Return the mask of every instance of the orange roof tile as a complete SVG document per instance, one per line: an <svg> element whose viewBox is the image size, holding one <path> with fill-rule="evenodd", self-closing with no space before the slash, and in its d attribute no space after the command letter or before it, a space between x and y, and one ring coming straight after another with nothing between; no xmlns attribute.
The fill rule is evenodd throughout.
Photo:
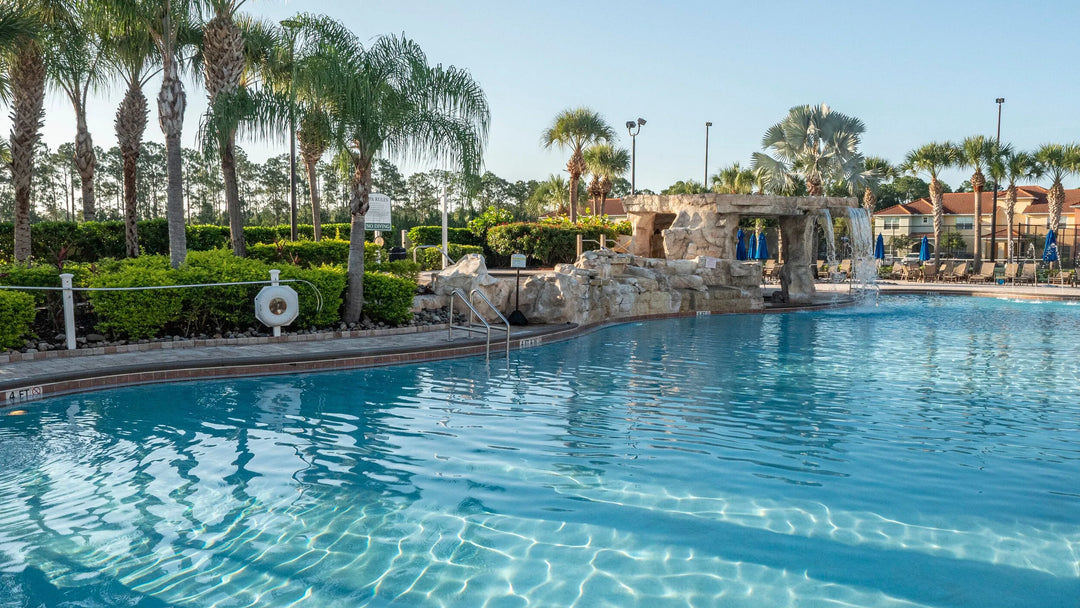
<svg viewBox="0 0 1080 608"><path fill-rule="evenodd" d="M943 195L943 210L946 215L973 215L975 207L974 194L970 192L948 193ZM1024 209L1024 214L1033 214L1048 213L1046 198L1047 189L1037 186L1018 186L1018 200L1022 201L1026 199L1033 201ZM895 205L878 211L874 215L892 216L897 215L931 215L933 211L930 201L925 197L909 203ZM1065 189L1064 208L1080 208L1080 189ZM981 192L980 197L980 212L985 215L990 213L993 202L993 192ZM1000 206L1005 195L1005 191L999 191L998 200Z"/></svg>

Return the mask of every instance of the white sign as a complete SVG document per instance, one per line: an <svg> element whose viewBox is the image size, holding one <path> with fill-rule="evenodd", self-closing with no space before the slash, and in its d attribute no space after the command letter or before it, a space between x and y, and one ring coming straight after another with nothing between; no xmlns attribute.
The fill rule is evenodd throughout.
<svg viewBox="0 0 1080 608"><path fill-rule="evenodd" d="M29 387L12 389L5 389L1 394L3 399L0 403L7 405L22 402L36 400L42 398L44 389L40 386Z"/></svg>
<svg viewBox="0 0 1080 608"><path fill-rule="evenodd" d="M391 209L392 203L390 197L384 194L378 193L369 193L369 209L365 217L365 226L366 230L371 230L388 231L392 229L391 222Z"/></svg>
<svg viewBox="0 0 1080 608"><path fill-rule="evenodd" d="M526 268L526 256L523 254L511 254L511 268Z"/></svg>
<svg viewBox="0 0 1080 608"><path fill-rule="evenodd" d="M705 267L708 269L715 269L716 265L717 259L713 257L705 257Z"/></svg>

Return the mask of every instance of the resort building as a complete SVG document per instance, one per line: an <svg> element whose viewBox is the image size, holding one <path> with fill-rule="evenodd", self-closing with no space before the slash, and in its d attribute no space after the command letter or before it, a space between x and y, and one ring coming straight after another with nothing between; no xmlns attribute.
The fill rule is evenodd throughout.
<svg viewBox="0 0 1080 608"><path fill-rule="evenodd" d="M982 192L980 198L982 252L985 259L1005 260L1007 253L1007 242L1010 237L1014 243L1014 255L1027 258L1041 256L1049 221L1047 189L1039 186L1017 186L1018 191L1011 234L1009 231L1005 212L1006 194L1004 190L998 192L994 243L997 251L991 257L991 218L994 196L993 192ZM922 237L926 236L934 248L933 208L928 198L922 198L911 202L894 205L873 214L873 231L884 235L887 252L902 256L910 251L897 251L890 243L892 237L901 236L911 237L915 252ZM943 235L953 235L948 241L943 238L943 253L957 257L971 257L973 251L975 196L973 192L945 193L943 199L944 220ZM1080 189L1067 189L1057 234L1060 258L1068 266L1078 251L1077 227L1080 223Z"/></svg>

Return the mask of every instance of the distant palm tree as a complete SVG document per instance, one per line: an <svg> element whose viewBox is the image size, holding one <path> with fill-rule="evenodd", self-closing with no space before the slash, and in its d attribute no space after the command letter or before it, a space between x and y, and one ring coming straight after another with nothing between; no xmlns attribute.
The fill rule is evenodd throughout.
<svg viewBox="0 0 1080 608"><path fill-rule="evenodd" d="M875 190L881 182L895 179L897 175L897 170L889 161L881 157L868 156L863 159L863 170L861 174L866 175L868 179L863 180L863 205L868 215L872 216L877 207L877 199Z"/></svg>
<svg viewBox="0 0 1080 608"><path fill-rule="evenodd" d="M762 148L771 152L772 156L758 152L753 153L753 167L764 169L770 188L779 191L791 191L795 186L795 178L802 177L811 196L824 196L826 182L843 181L862 170L862 159L857 150L865 127L861 120L833 111L825 103L819 106L797 106L790 109L788 116L768 129L762 139Z"/></svg>
<svg viewBox="0 0 1080 608"><path fill-rule="evenodd" d="M997 153L994 141L980 135L965 138L957 147L958 155L958 166L973 169L973 174L970 180L974 196L974 211L973 268L979 268L981 260L982 238L982 225L981 194L985 185L984 167L988 167Z"/></svg>
<svg viewBox="0 0 1080 608"><path fill-rule="evenodd" d="M365 218L372 189L372 164L376 156L386 153L419 161L445 159L460 165L467 176L478 175L490 118L486 97L480 87L467 72L454 67L430 66L425 55L418 45L410 40L393 36L380 37L365 49L352 33L337 22L323 18L300 17L301 24L319 39L320 55L310 57L306 70L297 73L296 87L307 95L322 95L327 101L334 144L340 149L352 175L350 193L351 228L347 275L348 281L343 320L349 323L359 322L363 304Z"/></svg>
<svg viewBox="0 0 1080 608"><path fill-rule="evenodd" d="M601 215L608 195L612 191L613 181L627 172L630 167L630 153L624 149L618 149L609 143L601 143L590 146L584 153L584 159L588 170L592 173L597 184L593 211L593 215Z"/></svg>
<svg viewBox="0 0 1080 608"><path fill-rule="evenodd" d="M955 146L948 142L941 143L935 142L923 146L908 153L900 167L901 171L917 175L922 172L930 176L929 192L934 216L933 222L935 243L934 260L935 264L939 264L941 247L936 245L942 243L943 223L944 212L943 207L943 186L937 177L941 172L957 163L958 152Z"/></svg>
<svg viewBox="0 0 1080 608"><path fill-rule="evenodd" d="M577 222L577 185L586 168L583 152L589 144L612 141L615 136L614 129L597 113L586 107L579 108L565 110L557 114L552 124L542 135L542 141L546 149L556 145L562 149L569 149L572 153L566 167L570 177L570 221Z"/></svg>
<svg viewBox="0 0 1080 608"><path fill-rule="evenodd" d="M539 216L549 212L560 215L567 212L569 207L569 184L561 175L553 174L546 180L539 183L528 200L532 206L530 210L534 215Z"/></svg>
<svg viewBox="0 0 1080 608"><path fill-rule="evenodd" d="M752 194L755 183L755 172L751 169L743 169L737 161L731 165L720 169L711 179L711 190L716 193L739 194Z"/></svg>
<svg viewBox="0 0 1080 608"><path fill-rule="evenodd" d="M1037 163L1039 172L1050 177L1052 183L1047 195L1049 211L1049 228L1058 231L1065 195L1062 181L1065 177L1078 169L1076 159L1078 154L1076 145L1044 144L1037 149L1034 156Z"/></svg>
<svg viewBox="0 0 1080 608"><path fill-rule="evenodd" d="M1014 152L1010 151L998 164L1002 170L1002 177L1008 181L1008 187L1006 192L1005 211L1007 226L1007 259L1010 263L1014 257L1014 241L1012 237L1012 230L1017 199L1017 189L1016 184L1018 180L1037 176L1039 169L1034 157L1026 152Z"/></svg>

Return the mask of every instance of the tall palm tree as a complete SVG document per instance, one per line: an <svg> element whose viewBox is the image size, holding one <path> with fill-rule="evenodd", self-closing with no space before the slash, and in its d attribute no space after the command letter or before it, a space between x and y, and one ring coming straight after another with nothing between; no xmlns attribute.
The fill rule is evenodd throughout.
<svg viewBox="0 0 1080 608"><path fill-rule="evenodd" d="M87 126L86 114L88 97L91 89L104 81L104 68L102 43L91 14L93 6L81 1L69 20L52 29L48 38L49 77L65 94L72 105L76 119L75 153L73 159L81 179L81 193L84 221L94 221L96 211L94 181L96 162L92 138Z"/></svg>
<svg viewBox="0 0 1080 608"><path fill-rule="evenodd" d="M717 193L738 194L752 194L755 184L755 172L751 169L743 169L738 162L734 162L732 165L722 168L712 176L712 191Z"/></svg>
<svg viewBox="0 0 1080 608"><path fill-rule="evenodd" d="M1005 200L1005 211L1007 227L1006 235L1007 239L1007 260L1011 262L1014 257L1014 241L1012 237L1012 230L1017 199L1017 189L1016 184L1018 180L1037 176L1039 171L1038 166L1033 156L1026 152L1014 152L1010 150L1004 158L996 164L1000 165L1002 178L1008 181Z"/></svg>
<svg viewBox="0 0 1080 608"><path fill-rule="evenodd" d="M782 191L794 188L796 177L804 178L810 196L823 196L827 182L843 181L861 170L862 162L857 150L865 127L861 120L833 111L825 104L818 106L807 105L792 107L785 118L768 129L762 139L762 148L771 151L772 155L755 152L753 156L753 167L764 170L771 189Z"/></svg>
<svg viewBox="0 0 1080 608"><path fill-rule="evenodd" d="M973 267L979 268L981 260L982 238L982 223L981 194L985 185L985 177L982 169L989 166L996 154L996 147L994 141L981 135L964 138L957 148L957 163L960 167L974 169L970 180L974 195L974 212Z"/></svg>
<svg viewBox="0 0 1080 608"><path fill-rule="evenodd" d="M609 143L600 143L593 145L586 149L583 156L588 170L593 174L596 184L596 190L593 215L602 215L607 196L611 192L613 180L625 174L630 169L630 153L624 149L618 149Z"/></svg>
<svg viewBox="0 0 1080 608"><path fill-rule="evenodd" d="M877 199L875 190L880 183L886 181L890 181L896 178L897 174L897 170L888 160L881 157L872 156L868 156L863 159L864 171L870 173L877 179L872 182L870 180L863 184L864 188L863 197L863 207L871 217L876 209Z"/></svg>
<svg viewBox="0 0 1080 608"><path fill-rule="evenodd" d="M1050 144L1044 144L1035 151L1035 159L1038 164L1038 171L1050 177L1051 181L1051 186L1047 194L1047 198L1049 210L1049 228L1058 231L1065 195L1062 181L1065 177L1076 170L1076 163L1077 149L1075 145Z"/></svg>
<svg viewBox="0 0 1080 608"><path fill-rule="evenodd" d="M309 58L304 71L298 73L296 86L307 95L321 94L326 100L333 127L333 141L347 161L351 172L350 197L351 229L347 275L348 281L343 319L350 324L359 321L363 304L363 285L365 222L372 185L372 161L382 154L420 161L445 159L460 165L469 177L478 174L490 119L486 98L481 88L466 71L454 67L430 66L424 53L417 44L407 39L391 36L377 38L367 49L340 23L322 18L300 17L300 24L318 38L319 53Z"/></svg>
<svg viewBox="0 0 1080 608"><path fill-rule="evenodd" d="M955 146L948 142L940 143L934 141L908 153L900 167L901 171L916 175L923 173L930 175L929 191L934 217L933 224L935 245L934 260L935 264L939 264L942 238L944 213L943 206L943 186L937 177L941 172L957 163L958 152Z"/></svg>
<svg viewBox="0 0 1080 608"><path fill-rule="evenodd" d="M570 221L577 222L578 183L586 168L583 154L584 148L593 143L609 142L615 138L614 129L597 113L586 107L565 110L556 115L550 127L543 132L542 141L545 149L556 145L561 149L569 149L572 153L566 167L570 177Z"/></svg>
<svg viewBox="0 0 1080 608"><path fill-rule="evenodd" d="M31 17L25 3L6 3L0 6L0 99L7 99L8 93L8 82L7 78L8 68L7 62L13 55L18 43L23 36L32 38L37 35L39 28L38 22Z"/></svg>
<svg viewBox="0 0 1080 608"><path fill-rule="evenodd" d="M166 190L170 261L171 267L178 268L187 258L183 188L183 162L181 139L186 103L186 95L180 75L186 45L191 42L191 35L195 28L191 20L196 7L195 0L97 0L103 3L113 23L123 31L142 30L149 33L157 50L162 65L162 83L157 100L160 126L165 137L167 180Z"/></svg>

